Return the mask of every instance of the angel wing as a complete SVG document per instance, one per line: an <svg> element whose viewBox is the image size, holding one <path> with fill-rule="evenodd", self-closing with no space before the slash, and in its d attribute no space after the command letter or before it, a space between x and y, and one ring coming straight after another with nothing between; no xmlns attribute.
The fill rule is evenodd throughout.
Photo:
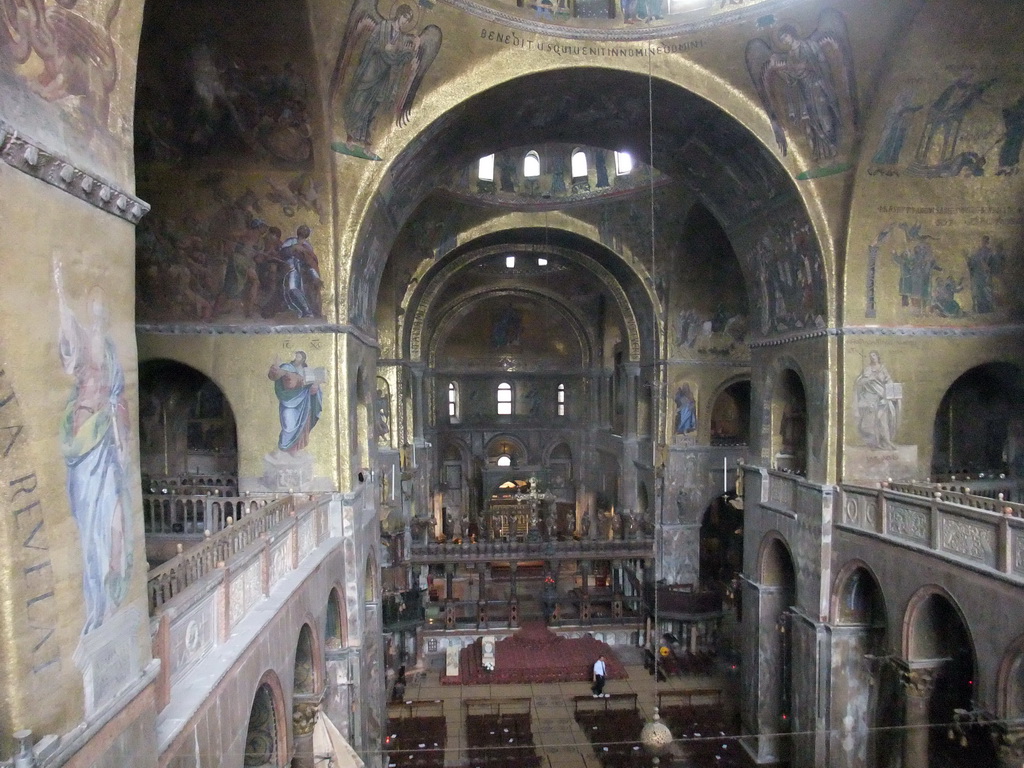
<svg viewBox="0 0 1024 768"><path fill-rule="evenodd" d="M408 123L416 94L425 74L438 54L442 41L442 33L440 28L435 25L427 25L417 37L414 55L403 74L403 86L396 101L396 122L400 127Z"/></svg>
<svg viewBox="0 0 1024 768"><path fill-rule="evenodd" d="M770 121L775 139L783 155L787 154L788 148L787 139L780 123L777 102L784 108L785 101L780 74L786 68L786 59L784 55L774 53L770 45L763 39L756 38L749 41L746 47L745 56L747 69Z"/></svg>
<svg viewBox="0 0 1024 768"><path fill-rule="evenodd" d="M377 0L356 0L351 10L335 67L330 83L329 94L333 97L341 86L353 57L357 52L362 50L368 37L374 32L383 21L383 17L377 10L376 6Z"/></svg>
<svg viewBox="0 0 1024 768"><path fill-rule="evenodd" d="M829 8L821 11L817 28L808 38L818 44L823 55L827 61L828 69L837 94L848 99L851 111L851 120L855 129L860 124L860 111L853 65L853 57L846 23L844 18L837 10Z"/></svg>

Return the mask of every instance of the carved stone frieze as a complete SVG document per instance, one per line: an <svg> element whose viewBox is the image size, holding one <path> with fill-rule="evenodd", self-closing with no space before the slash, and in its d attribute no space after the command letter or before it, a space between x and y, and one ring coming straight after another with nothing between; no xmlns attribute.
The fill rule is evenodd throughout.
<svg viewBox="0 0 1024 768"><path fill-rule="evenodd" d="M1012 563L1012 568L1015 573L1024 574L1024 536L1016 532L1013 536Z"/></svg>
<svg viewBox="0 0 1024 768"><path fill-rule="evenodd" d="M40 142L23 135L4 122L0 120L0 158L12 167L66 192L91 205L135 224L151 209L148 203L94 174L82 170L61 154L45 147Z"/></svg>
<svg viewBox="0 0 1024 768"><path fill-rule="evenodd" d="M924 543L928 543L930 539L929 532L929 518L926 512L898 503L890 503L888 507L889 516L887 533L898 537L905 538Z"/></svg>
<svg viewBox="0 0 1024 768"><path fill-rule="evenodd" d="M877 508L877 503L872 499L865 497L849 494L845 497L843 523L866 530L876 530Z"/></svg>
<svg viewBox="0 0 1024 768"><path fill-rule="evenodd" d="M941 543L942 549L991 565L995 565L995 558L996 534L993 528L985 527L961 520L943 517L941 524Z"/></svg>

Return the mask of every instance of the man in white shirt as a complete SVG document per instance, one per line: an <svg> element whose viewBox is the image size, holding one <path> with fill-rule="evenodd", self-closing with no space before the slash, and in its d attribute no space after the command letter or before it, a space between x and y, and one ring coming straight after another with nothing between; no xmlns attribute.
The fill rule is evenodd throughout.
<svg viewBox="0 0 1024 768"><path fill-rule="evenodd" d="M593 679L592 692L594 698L608 697L611 695L603 693L603 689L606 677L606 669L605 658L602 654L593 665Z"/></svg>

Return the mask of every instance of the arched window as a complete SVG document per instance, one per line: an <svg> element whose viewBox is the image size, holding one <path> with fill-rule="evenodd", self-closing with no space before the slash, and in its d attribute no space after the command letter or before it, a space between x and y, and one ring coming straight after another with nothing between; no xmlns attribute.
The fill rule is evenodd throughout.
<svg viewBox="0 0 1024 768"><path fill-rule="evenodd" d="M494 181L494 176L495 158L494 153L480 158L478 165L478 179L482 181Z"/></svg>
<svg viewBox="0 0 1024 768"><path fill-rule="evenodd" d="M560 384L557 386L556 397L556 412L558 416L566 416L566 388L564 384Z"/></svg>
<svg viewBox="0 0 1024 768"><path fill-rule="evenodd" d="M498 457L496 461L496 465L500 467L510 467L512 464L512 457L506 454L503 454Z"/></svg>
<svg viewBox="0 0 1024 768"><path fill-rule="evenodd" d="M456 382L449 382L447 389L447 404L449 420L452 423L457 423L459 420L459 391Z"/></svg>
<svg viewBox="0 0 1024 768"><path fill-rule="evenodd" d="M529 178L535 178L539 177L541 172L539 156L537 152L532 150L527 153L524 159L524 177Z"/></svg>
<svg viewBox="0 0 1024 768"><path fill-rule="evenodd" d="M580 149L575 149L571 156L571 171L573 179L588 177L588 165L586 153Z"/></svg>
<svg viewBox="0 0 1024 768"><path fill-rule="evenodd" d="M633 162L630 153L617 151L615 153L615 159L616 175L626 175L632 172Z"/></svg>
<svg viewBox="0 0 1024 768"><path fill-rule="evenodd" d="M511 415L513 411L513 394L512 387L508 382L503 382L498 385L497 392L497 415Z"/></svg>

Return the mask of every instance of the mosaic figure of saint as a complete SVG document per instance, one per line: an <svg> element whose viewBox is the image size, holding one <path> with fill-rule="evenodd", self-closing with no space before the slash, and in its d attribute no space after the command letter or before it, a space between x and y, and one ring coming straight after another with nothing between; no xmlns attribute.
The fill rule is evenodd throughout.
<svg viewBox="0 0 1024 768"><path fill-rule="evenodd" d="M899 385L895 383L877 351L872 350L869 354L868 362L855 380L854 393L858 432L869 447L876 449L895 449L894 441L900 420L901 404Z"/></svg>
<svg viewBox="0 0 1024 768"><path fill-rule="evenodd" d="M271 366L267 376L274 382L275 394L279 402L279 414L281 429L278 441L278 450L293 456L307 447L311 431L319 421L323 405L323 396L318 378L317 371L307 366L306 352L296 351L292 361Z"/></svg>
<svg viewBox="0 0 1024 768"><path fill-rule="evenodd" d="M134 543L130 496L126 480L130 458L130 437L129 406L125 392L125 376L113 341L108 331L108 313L102 290L98 286L88 294L89 324L83 325L68 306L59 268L57 264L55 274L59 306L59 353L64 372L75 379L68 397L60 424L61 445L67 469L67 489L71 510L79 531L83 564L83 588L86 618L83 635L99 628L123 603L128 592L132 572Z"/></svg>

